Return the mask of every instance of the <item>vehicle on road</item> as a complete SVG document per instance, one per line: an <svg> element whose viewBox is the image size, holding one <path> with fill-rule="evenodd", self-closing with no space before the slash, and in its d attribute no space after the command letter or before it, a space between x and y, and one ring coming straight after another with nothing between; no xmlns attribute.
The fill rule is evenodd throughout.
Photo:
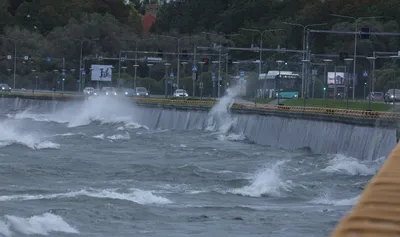
<svg viewBox="0 0 400 237"><path fill-rule="evenodd" d="M372 99L370 100L380 101L384 100L384 94L381 92L373 92L365 98L367 99L368 101L370 97Z"/></svg>
<svg viewBox="0 0 400 237"><path fill-rule="evenodd" d="M136 87L134 90L135 96L140 97L149 97L149 93L147 89L144 87Z"/></svg>
<svg viewBox="0 0 400 237"><path fill-rule="evenodd" d="M387 103L393 102L400 101L400 89L389 89L386 93L384 97L384 102Z"/></svg>
<svg viewBox="0 0 400 237"><path fill-rule="evenodd" d="M102 91L105 95L118 95L117 90L113 87L104 87L103 86Z"/></svg>
<svg viewBox="0 0 400 237"><path fill-rule="evenodd" d="M0 91L5 92L11 92L11 88L12 87L8 86L8 84L0 84Z"/></svg>
<svg viewBox="0 0 400 237"><path fill-rule="evenodd" d="M94 88L93 93L92 95L95 96L99 96L101 92L99 89L95 89Z"/></svg>
<svg viewBox="0 0 400 237"><path fill-rule="evenodd" d="M135 96L135 90L131 88L127 88L123 89L123 94L128 97L132 97Z"/></svg>
<svg viewBox="0 0 400 237"><path fill-rule="evenodd" d="M298 98L299 92L298 90L294 89L283 89L279 91L279 94L277 91L276 96L277 98L279 95L279 98L288 99L293 99Z"/></svg>
<svg viewBox="0 0 400 237"><path fill-rule="evenodd" d="M186 90L184 89L179 89L175 90L175 91L173 95L173 97L177 98L182 97L188 97L188 94Z"/></svg>
<svg viewBox="0 0 400 237"><path fill-rule="evenodd" d="M94 91L94 88L92 87L85 87L83 91L84 95L89 96L93 95Z"/></svg>

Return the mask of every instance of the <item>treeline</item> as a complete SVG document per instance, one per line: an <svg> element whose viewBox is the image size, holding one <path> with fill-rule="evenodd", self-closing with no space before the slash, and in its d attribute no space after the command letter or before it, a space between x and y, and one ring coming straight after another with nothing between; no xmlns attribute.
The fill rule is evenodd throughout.
<svg viewBox="0 0 400 237"><path fill-rule="evenodd" d="M320 29L354 30L355 26L354 20L336 17L331 14L337 14L354 17L382 16L382 18L358 20L358 28L366 27L375 32L399 32L400 14L400 2L393 0L382 1L372 0L201 0L161 1L157 22L152 28L153 37L144 39L140 36L141 30L141 18L144 13L144 6L140 0L129 1L129 5L123 0L0 0L0 33L4 38L1 42L0 74L10 82L10 70L13 66L13 60L7 60L7 55L14 55L14 42L17 47L17 77L20 87L30 87L32 75L40 75L42 87L53 87L58 74L53 70L75 69L76 73L70 77L76 78L79 69L80 47L83 39L97 39L82 42L82 51L86 69L92 63L117 65L116 60L94 60L98 56L105 58L117 58L120 50L131 50L156 51L160 49L166 52L175 52L177 48L177 39L157 36L166 35L176 37L191 37L180 41L180 49L192 52L195 45L210 46L218 44L220 40L218 36L201 33L206 32L241 35L227 36L222 40L224 44L240 47L259 47L260 33L245 31L240 28L263 30L272 29L282 29L281 31L267 32L263 35L263 48L302 49L303 28L283 23L313 24L326 23L326 26L314 27ZM354 45L353 36L349 35L323 34L311 34L310 48L317 54L347 52L352 55ZM399 37L387 36L372 36L366 40L359 40L357 50L358 54L368 56L374 51L387 51L392 52L400 50ZM142 78L152 76L144 84L151 84L162 92L164 73L164 65L153 65L151 69L144 64L140 68L138 76ZM268 62L263 65L263 72L275 68L274 61L278 59L293 62L300 62L302 54L264 52L263 59ZM383 70L377 72L382 90L387 84L389 74L391 79L397 72L392 73L393 62L386 60L377 60L376 68ZM243 60L258 59L258 53L250 52L230 52L233 60ZM133 72L132 61L127 61L122 64L128 68L122 70L122 79L132 80ZM367 60L357 60L357 71L361 79L363 71L370 68ZM245 64L242 69L253 72L253 78L257 79L258 66L254 64ZM66 81L66 88L75 90L76 84L73 79ZM190 86L190 69L189 65L181 76L186 77ZM176 55L163 56L176 66ZM299 70L299 65L289 64L287 70ZM33 60L27 64L22 58L28 54ZM205 68L204 79L209 77L211 68ZM230 65L228 73L232 74L236 73L236 69ZM321 57L314 57L313 62L321 61ZM216 60L215 56L210 56L210 60ZM134 57L127 52L126 56ZM45 59L52 58L50 62Z"/></svg>

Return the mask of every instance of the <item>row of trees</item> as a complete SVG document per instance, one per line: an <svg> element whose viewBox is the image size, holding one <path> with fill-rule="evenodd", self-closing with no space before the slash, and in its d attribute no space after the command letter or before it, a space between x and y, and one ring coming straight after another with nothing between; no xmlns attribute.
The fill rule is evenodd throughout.
<svg viewBox="0 0 400 237"><path fill-rule="evenodd" d="M71 82L65 84L67 89L75 89L78 76L81 43L86 70L93 64L109 64L114 65L116 75L118 65L117 60L120 50L130 50L176 52L178 39L172 37L187 37L179 41L181 50L192 52L195 45L202 46L212 46L219 43L222 37L201 32L220 32L237 35L223 37L222 43L232 46L243 47L259 47L260 33L240 29L244 28L261 30L270 29L282 29L281 31L267 32L263 35L263 48L302 49L303 28L287 24L292 23L306 24L327 23L318 29L354 30L355 25L354 20L335 17L330 14L340 14L354 17L373 16L384 16L384 18L358 20L358 27L368 27L375 32L399 32L400 13L400 2L393 0L384 1L368 0L333 0L329 1L311 0L232 0L205 0L200 2L193 0L161 2L157 22L152 28L153 36L146 38L141 38L141 17L145 10L141 1L105 0L82 0L60 1L38 0L0 0L0 17L2 36L0 52L0 74L4 80L13 80L8 69L13 69L13 60L8 60L6 55L13 55L15 44L17 48L17 87L29 87L32 83L30 78L41 77L45 87L53 87L58 75L54 70L75 69L75 73L69 73ZM313 54L333 53L337 55L342 51L352 55L354 44L353 36L332 34L311 34L310 46ZM357 54L368 56L374 51L388 51L393 52L399 50L399 37L379 36L371 36L369 40L358 40ZM388 81L393 81L394 75L398 75L391 60L381 59L376 61L377 89L382 90L387 89ZM163 91L165 69L163 65L156 64L152 66L150 76L146 63L141 63L138 78L152 78L150 82L143 82L144 86L151 84L158 85L158 90ZM301 62L302 54L263 52L263 60L267 61L263 66L263 72L276 68L274 61L278 59L290 62ZM258 52L230 51L233 60L251 60L258 59ZM360 58L357 62L358 77L363 80L362 72L370 68L368 61ZM132 81L133 71L132 60L121 63L128 68L122 77ZM240 64L241 69L249 72L258 72L258 64ZM175 75L177 59L175 55L164 55L164 59L173 64ZM190 86L191 57L189 57L189 65L186 72L182 72L182 79L186 74ZM210 80L211 66L205 68L205 79ZM229 75L237 73L236 67L229 65ZM257 73L247 78L255 81L251 83L256 87ZM311 61L321 62L323 57L314 56ZM115 59L95 61L98 56ZM32 56L31 62L25 62L23 56ZM199 53L218 53L215 50L196 52ZM323 78L323 68L319 68L319 78ZM209 56L210 61L217 60L218 56ZM134 54L126 53L126 57L133 58ZM156 55L140 54L139 57ZM51 62L46 61L47 57L52 57ZM300 70L298 66L291 70ZM357 94L362 94L362 87ZM338 65L344 63L337 60Z"/></svg>

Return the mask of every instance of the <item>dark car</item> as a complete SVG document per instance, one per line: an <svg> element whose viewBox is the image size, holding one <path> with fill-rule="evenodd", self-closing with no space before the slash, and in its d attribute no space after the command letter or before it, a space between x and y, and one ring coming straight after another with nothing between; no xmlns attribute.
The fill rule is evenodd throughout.
<svg viewBox="0 0 400 237"><path fill-rule="evenodd" d="M5 92L11 92L11 88L12 87L8 86L8 84L0 84L0 91Z"/></svg>
<svg viewBox="0 0 400 237"><path fill-rule="evenodd" d="M142 87L136 87L134 91L135 95L135 96L140 97L149 97L149 94L146 88Z"/></svg>
<svg viewBox="0 0 400 237"><path fill-rule="evenodd" d="M400 89L389 89L386 93L384 97L385 104L386 103L391 102L400 101Z"/></svg>
<svg viewBox="0 0 400 237"><path fill-rule="evenodd" d="M135 90L130 88L126 88L123 90L123 94L126 96L131 97L135 96Z"/></svg>

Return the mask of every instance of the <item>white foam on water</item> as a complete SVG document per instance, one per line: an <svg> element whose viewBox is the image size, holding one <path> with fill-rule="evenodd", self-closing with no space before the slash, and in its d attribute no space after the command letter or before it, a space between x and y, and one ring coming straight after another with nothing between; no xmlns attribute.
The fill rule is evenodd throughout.
<svg viewBox="0 0 400 237"><path fill-rule="evenodd" d="M330 205L337 206L351 206L355 205L358 201L360 197L360 195L358 195L355 197L342 199L338 199L336 200L331 198L329 194L327 193L325 193L325 194L311 201L311 203L316 204Z"/></svg>
<svg viewBox="0 0 400 237"><path fill-rule="evenodd" d="M26 129L18 128L13 121L2 121L0 124L0 130L2 131L0 134L0 147L8 146L14 144L20 144L32 149L59 149L60 145L44 139L45 135L28 131Z"/></svg>
<svg viewBox="0 0 400 237"><path fill-rule="evenodd" d="M34 195L28 194L12 195L0 196L0 201L4 202L9 201L19 201L38 200L49 199L68 198L72 198L84 196L103 199L112 199L129 201L144 205L153 204L168 204L173 202L164 197L154 195L151 191L147 191L138 189L131 189L131 192L124 193L115 191L114 189L106 189L104 190L82 190L63 193L45 194L36 194Z"/></svg>
<svg viewBox="0 0 400 237"><path fill-rule="evenodd" d="M125 123L127 128L148 128L139 124L135 120L135 109L132 103L124 98L122 98L111 96L97 96L80 103L71 104L63 109L60 110L53 113L41 114L36 114L29 109L17 114L12 118L17 119L31 119L37 121L50 122L65 123L69 127L76 127L88 125L94 121L99 121L102 123Z"/></svg>
<svg viewBox="0 0 400 237"><path fill-rule="evenodd" d="M384 160L380 159L373 161L363 161L355 158L349 157L342 155L338 154L333 156L328 162L328 166L321 171L332 173L343 173L351 175L357 175L366 176L375 175L378 170L379 170L381 165Z"/></svg>
<svg viewBox="0 0 400 237"><path fill-rule="evenodd" d="M239 188L228 190L229 193L245 196L254 197L260 197L264 195L278 197L282 196L282 191L290 191L292 185L292 181L288 180L283 180L280 175L280 167L288 161L279 161L274 164L267 166L259 170L251 177L251 181L250 185L245 186L241 188Z"/></svg>
<svg viewBox="0 0 400 237"><path fill-rule="evenodd" d="M32 216L28 218L10 215L4 215L4 221L0 221L0 234L6 237L9 237L13 236L13 232L17 232L26 235L48 235L52 232L56 232L74 234L79 234L79 231L64 221L62 217L49 213L43 213L45 214Z"/></svg>
<svg viewBox="0 0 400 237"><path fill-rule="evenodd" d="M105 137L105 135L104 134L101 134L93 136L93 138L98 139L102 139L102 141Z"/></svg>
<svg viewBox="0 0 400 237"><path fill-rule="evenodd" d="M111 140L129 140L131 138L129 133L127 132L124 134L117 134L106 137Z"/></svg>

